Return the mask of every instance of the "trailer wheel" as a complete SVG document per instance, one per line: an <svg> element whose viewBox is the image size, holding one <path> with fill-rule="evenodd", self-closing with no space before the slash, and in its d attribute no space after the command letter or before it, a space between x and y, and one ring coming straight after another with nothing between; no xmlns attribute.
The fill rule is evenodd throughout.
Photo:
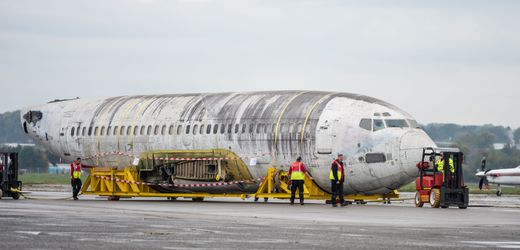
<svg viewBox="0 0 520 250"><path fill-rule="evenodd" d="M423 207L424 203L421 199L421 196L419 192L416 192L415 199L415 206L419 208Z"/></svg>
<svg viewBox="0 0 520 250"><path fill-rule="evenodd" d="M12 193L12 197L14 200L18 200L20 198L20 194L18 193Z"/></svg>
<svg viewBox="0 0 520 250"><path fill-rule="evenodd" d="M430 203L431 207L435 208L439 208L440 206L440 190L437 188L435 188L431 190L430 195Z"/></svg>

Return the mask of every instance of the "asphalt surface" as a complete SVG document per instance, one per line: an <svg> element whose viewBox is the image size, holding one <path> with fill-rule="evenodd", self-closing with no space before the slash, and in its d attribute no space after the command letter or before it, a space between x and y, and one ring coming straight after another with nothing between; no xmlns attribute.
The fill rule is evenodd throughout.
<svg viewBox="0 0 520 250"><path fill-rule="evenodd" d="M404 249L419 248L423 249L520 248L520 209L512 207L471 207L465 210L454 208L447 209L415 208L408 202L385 205L381 204L353 205L343 208L333 208L318 202L312 202L303 206L296 205L292 207L285 202L257 203L235 199L212 199L201 203L188 200L168 201L164 199L133 199L114 201L84 196L78 201L58 199L68 196L63 193L36 193L32 195L46 200L0 200L0 249L184 249L188 248L211 249ZM507 198L517 203L520 197L514 196Z"/></svg>

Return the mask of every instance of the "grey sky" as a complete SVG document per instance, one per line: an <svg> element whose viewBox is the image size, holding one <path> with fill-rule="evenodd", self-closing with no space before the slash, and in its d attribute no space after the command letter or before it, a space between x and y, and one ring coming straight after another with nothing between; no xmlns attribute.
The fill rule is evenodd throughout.
<svg viewBox="0 0 520 250"><path fill-rule="evenodd" d="M112 96L116 95L297 89L351 92L377 97L403 108L422 122L450 122L466 124L480 124L487 123L520 126L520 1L243 1L218 1L202 0L156 1L150 0L50 1L0 0L0 112L12 110L58 98Z"/></svg>

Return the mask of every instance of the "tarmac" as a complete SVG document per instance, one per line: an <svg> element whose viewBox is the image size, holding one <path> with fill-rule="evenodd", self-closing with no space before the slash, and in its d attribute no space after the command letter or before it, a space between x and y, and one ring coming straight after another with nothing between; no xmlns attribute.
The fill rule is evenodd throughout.
<svg viewBox="0 0 520 250"><path fill-rule="evenodd" d="M31 196L40 199L22 200L0 199L0 249L185 249L189 248L204 249L396 249L420 249L520 248L520 196L507 196L498 198L491 195L471 196L473 207L463 210L457 208L435 209L429 207L415 208L410 200L391 204L370 203L366 205L352 205L342 208L335 208L318 201L310 201L304 206L291 206L285 201L254 202L250 199L245 201L238 199L209 199L203 202L180 199L176 201L169 201L164 198L136 198L111 201L93 196L81 196L79 201L65 200L69 195L62 192L33 192ZM494 203L500 207L491 207Z"/></svg>

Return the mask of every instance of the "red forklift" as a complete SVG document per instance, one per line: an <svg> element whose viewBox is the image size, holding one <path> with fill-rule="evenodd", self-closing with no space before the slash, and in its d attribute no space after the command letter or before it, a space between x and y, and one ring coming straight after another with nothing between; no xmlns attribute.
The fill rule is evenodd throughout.
<svg viewBox="0 0 520 250"><path fill-rule="evenodd" d="M12 152L0 152L0 200L4 197L11 197L16 200L20 198L20 192L14 192L13 189L21 191L22 187L22 182L18 180L18 153Z"/></svg>
<svg viewBox="0 0 520 250"><path fill-rule="evenodd" d="M467 209L469 201L469 189L465 186L464 182L462 165L464 160L464 154L459 149L449 148L441 149L423 148L422 159L417 165L419 172L419 176L416 180L416 190L415 203L416 207L423 207L424 203L429 203L434 208L448 208L451 206L457 206L461 209ZM442 173L439 169L436 163L442 159L444 164Z"/></svg>

